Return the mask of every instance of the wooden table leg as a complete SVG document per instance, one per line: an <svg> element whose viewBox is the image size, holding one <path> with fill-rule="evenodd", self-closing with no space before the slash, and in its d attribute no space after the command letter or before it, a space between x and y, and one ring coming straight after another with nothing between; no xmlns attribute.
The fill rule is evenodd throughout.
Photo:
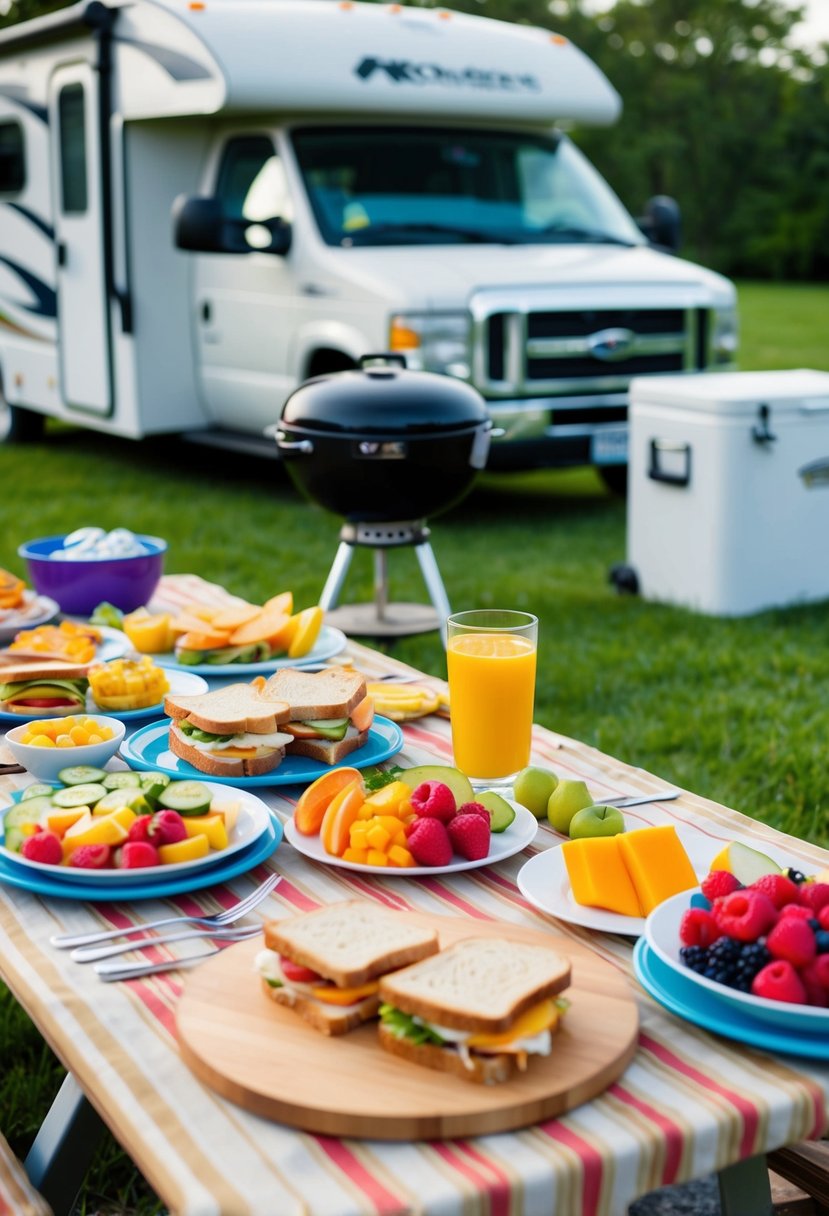
<svg viewBox="0 0 829 1216"><path fill-rule="evenodd" d="M104 1126L100 1118L83 1093L70 1072L66 1077L35 1139L24 1163L25 1170L32 1183L52 1207L55 1216L69 1216L99 1142Z"/></svg>
<svg viewBox="0 0 829 1216"><path fill-rule="evenodd" d="M761 1154L738 1162L719 1171L718 1176L722 1216L773 1216L773 1210L767 1164L765 1155Z"/></svg>

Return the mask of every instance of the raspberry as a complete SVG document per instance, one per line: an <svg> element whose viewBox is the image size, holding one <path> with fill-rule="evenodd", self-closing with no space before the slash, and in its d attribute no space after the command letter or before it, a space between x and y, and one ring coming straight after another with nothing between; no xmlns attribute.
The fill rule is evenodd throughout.
<svg viewBox="0 0 829 1216"><path fill-rule="evenodd" d="M679 932L680 940L686 945L708 947L720 937L721 933L711 913L702 909L690 908L683 913L680 925Z"/></svg>
<svg viewBox="0 0 829 1216"><path fill-rule="evenodd" d="M71 853L69 863L71 867L93 869L101 869L110 867L112 851L110 845L100 844L92 844L78 847Z"/></svg>
<svg viewBox="0 0 829 1216"><path fill-rule="evenodd" d="M799 903L792 903L784 906L780 911L780 918L790 918L800 919L805 922L811 920L813 916L812 910L808 907Z"/></svg>
<svg viewBox="0 0 829 1216"><path fill-rule="evenodd" d="M473 801L465 803L457 808L457 815L466 814L476 814L486 819L489 824L491 820L490 812L482 804Z"/></svg>
<svg viewBox="0 0 829 1216"><path fill-rule="evenodd" d="M117 856L117 865L121 868L129 869L155 866L160 864L160 856L156 847L148 841L138 840L128 840L119 850Z"/></svg>
<svg viewBox="0 0 829 1216"><path fill-rule="evenodd" d="M704 896L711 902L718 898L723 897L741 888L742 884L730 871L720 870L710 871L701 882L701 889Z"/></svg>
<svg viewBox="0 0 829 1216"><path fill-rule="evenodd" d="M798 890L798 897L802 903L811 908L812 912L816 915L825 907L829 905L829 884L820 882L804 883Z"/></svg>
<svg viewBox="0 0 829 1216"><path fill-rule="evenodd" d="M155 813L152 817L152 822L149 828L149 836L153 844L157 845L174 844L186 838L187 833L182 816L174 810L163 810Z"/></svg>
<svg viewBox="0 0 829 1216"><path fill-rule="evenodd" d="M63 852L60 840L56 834L47 830L41 830L25 838L19 852L28 860L44 864L55 865L60 864L63 858Z"/></svg>
<svg viewBox="0 0 829 1216"><path fill-rule="evenodd" d="M437 867L448 865L452 859L452 847L446 827L439 819L427 816L417 819L408 831L407 838L408 847L417 864L422 866Z"/></svg>
<svg viewBox="0 0 829 1216"><path fill-rule="evenodd" d="M779 959L768 964L755 976L751 986L751 992L758 997L791 1003L806 1003L807 996L805 987L791 963L785 960Z"/></svg>
<svg viewBox="0 0 829 1216"><path fill-rule="evenodd" d="M448 834L454 850L467 860L474 861L486 857L489 851L491 831L488 814L486 820L477 813L456 814L448 826Z"/></svg>
<svg viewBox="0 0 829 1216"><path fill-rule="evenodd" d="M712 914L722 933L742 941L754 941L768 930L774 923L777 918L777 911L769 897L761 892L744 889L716 900L712 907Z"/></svg>
<svg viewBox="0 0 829 1216"><path fill-rule="evenodd" d="M134 820L129 829L127 839L128 842L146 842L150 840L153 815L147 814L138 817Z"/></svg>
<svg viewBox="0 0 829 1216"><path fill-rule="evenodd" d="M452 792L445 784L437 781L428 781L419 785L413 792L410 800L413 809L418 816L438 819L445 824L456 814L456 801Z"/></svg>
<svg viewBox="0 0 829 1216"><path fill-rule="evenodd" d="M820 926L822 929L829 930L829 908L823 906L817 914L817 918Z"/></svg>
<svg viewBox="0 0 829 1216"><path fill-rule="evenodd" d="M810 965L800 970L800 977L806 991L809 1005L822 1007L829 1007L829 989L824 982L819 964L820 960L816 958Z"/></svg>
<svg viewBox="0 0 829 1216"><path fill-rule="evenodd" d="M798 902L800 888L783 874L765 874L750 884L750 890L759 891L767 895L778 910L788 904Z"/></svg>
<svg viewBox="0 0 829 1216"><path fill-rule="evenodd" d="M817 953L815 934L811 927L801 919L789 916L781 919L770 932L767 939L767 948L774 958L787 960L796 968L804 967L814 959Z"/></svg>

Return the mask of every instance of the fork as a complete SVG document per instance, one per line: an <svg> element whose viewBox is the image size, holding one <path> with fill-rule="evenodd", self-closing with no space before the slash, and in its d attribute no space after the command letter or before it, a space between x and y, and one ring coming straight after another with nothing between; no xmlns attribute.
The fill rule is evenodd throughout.
<svg viewBox="0 0 829 1216"><path fill-rule="evenodd" d="M61 949L92 945L132 934L173 924L193 923L205 929L219 928L232 924L254 908L271 893L281 880L281 875L272 874L257 888L249 895L230 908L211 916L177 915L130 927L82 934L68 934L56 935L50 938L50 944Z"/></svg>
<svg viewBox="0 0 829 1216"><path fill-rule="evenodd" d="M253 926L231 926L224 928L212 929L192 928L156 936L146 936L113 945L79 947L72 950L70 957L74 962L83 963L93 962L147 947L191 939L243 940L261 932L261 925Z"/></svg>
<svg viewBox="0 0 829 1216"><path fill-rule="evenodd" d="M156 963L142 961L133 963L103 962L95 964L95 970L103 982L111 982L130 979L194 966L221 952L222 947L215 947L200 954L166 960Z"/></svg>

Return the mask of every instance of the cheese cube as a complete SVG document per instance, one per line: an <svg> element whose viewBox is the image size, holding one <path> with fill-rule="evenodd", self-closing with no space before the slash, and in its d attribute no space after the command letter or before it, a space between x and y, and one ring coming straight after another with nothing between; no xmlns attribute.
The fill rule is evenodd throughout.
<svg viewBox="0 0 829 1216"><path fill-rule="evenodd" d="M585 838L568 841L560 846L570 880L574 900L580 905L600 908L626 916L640 917L642 913L638 896L622 857L618 842L623 836Z"/></svg>
<svg viewBox="0 0 829 1216"><path fill-rule="evenodd" d="M698 886L698 878L673 825L661 825L637 830L617 836L622 857L630 875L645 916L667 899L678 893Z"/></svg>

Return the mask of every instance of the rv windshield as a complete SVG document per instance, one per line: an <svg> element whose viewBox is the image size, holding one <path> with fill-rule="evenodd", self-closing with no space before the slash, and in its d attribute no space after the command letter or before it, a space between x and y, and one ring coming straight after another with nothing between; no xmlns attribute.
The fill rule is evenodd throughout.
<svg viewBox="0 0 829 1216"><path fill-rule="evenodd" d="M642 235L613 192L567 137L441 128L333 127L294 130L293 143L310 201L323 238L328 244L345 246L482 243L516 244L601 243L632 245L645 243Z"/></svg>

